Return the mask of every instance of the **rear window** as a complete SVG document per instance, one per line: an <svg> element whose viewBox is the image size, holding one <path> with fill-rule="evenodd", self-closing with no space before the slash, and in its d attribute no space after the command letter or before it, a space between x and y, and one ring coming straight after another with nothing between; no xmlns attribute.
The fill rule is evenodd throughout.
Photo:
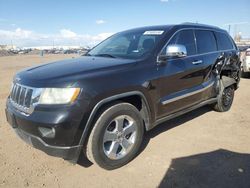
<svg viewBox="0 0 250 188"><path fill-rule="evenodd" d="M214 35L212 31L201 30L197 30L195 31L197 46L197 51L199 54L204 53L212 52L217 51L217 47L216 42Z"/></svg>
<svg viewBox="0 0 250 188"><path fill-rule="evenodd" d="M226 34L217 32L215 33L216 37L219 51L220 50L227 50L232 49L234 48L232 43L228 36Z"/></svg>

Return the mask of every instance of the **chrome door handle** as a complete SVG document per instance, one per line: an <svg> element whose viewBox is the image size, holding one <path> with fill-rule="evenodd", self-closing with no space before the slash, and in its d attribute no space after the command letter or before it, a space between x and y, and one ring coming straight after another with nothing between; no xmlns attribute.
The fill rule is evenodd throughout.
<svg viewBox="0 0 250 188"><path fill-rule="evenodd" d="M198 61L193 61L192 63L193 65L202 64L204 62L201 60L196 60Z"/></svg>

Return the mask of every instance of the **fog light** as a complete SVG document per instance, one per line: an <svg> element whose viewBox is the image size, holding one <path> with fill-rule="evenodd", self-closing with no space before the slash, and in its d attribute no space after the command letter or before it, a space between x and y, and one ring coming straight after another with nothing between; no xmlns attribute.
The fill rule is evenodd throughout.
<svg viewBox="0 0 250 188"><path fill-rule="evenodd" d="M38 129L42 136L42 137L49 138L54 138L55 136L55 130L56 129L52 128L39 127Z"/></svg>

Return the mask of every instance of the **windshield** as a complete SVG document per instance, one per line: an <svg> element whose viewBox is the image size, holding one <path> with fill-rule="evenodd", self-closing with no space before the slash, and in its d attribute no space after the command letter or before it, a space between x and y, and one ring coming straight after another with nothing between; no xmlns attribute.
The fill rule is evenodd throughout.
<svg viewBox="0 0 250 188"><path fill-rule="evenodd" d="M100 56L114 58L119 58L138 59L142 57L151 53L161 38L163 34L164 31L160 30L152 30L150 31L135 31L125 32L119 33L114 35L102 42L91 50L87 55L96 56Z"/></svg>

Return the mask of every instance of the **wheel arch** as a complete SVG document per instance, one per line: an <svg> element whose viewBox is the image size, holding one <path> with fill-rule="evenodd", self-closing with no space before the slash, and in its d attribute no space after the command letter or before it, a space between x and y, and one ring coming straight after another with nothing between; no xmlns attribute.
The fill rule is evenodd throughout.
<svg viewBox="0 0 250 188"><path fill-rule="evenodd" d="M223 84L224 89L225 88L230 86L233 85L235 90L236 90L238 86L237 87L237 83L234 78L232 78L227 76L223 76L222 75L221 80Z"/></svg>
<svg viewBox="0 0 250 188"><path fill-rule="evenodd" d="M139 110L144 122L145 130L150 130L151 128L151 110L150 110L148 102L145 96L142 92L138 91L131 91L125 93L114 95L103 99L96 104L92 110L86 124L79 142L79 145L84 146L93 127L93 123L95 120L95 118L98 113L104 107L112 104L119 101L123 102L127 102L133 105ZM136 99L140 99L140 104L137 103L132 102L132 101ZM137 106L137 105L141 105L142 106ZM137 108L141 108L140 110Z"/></svg>

